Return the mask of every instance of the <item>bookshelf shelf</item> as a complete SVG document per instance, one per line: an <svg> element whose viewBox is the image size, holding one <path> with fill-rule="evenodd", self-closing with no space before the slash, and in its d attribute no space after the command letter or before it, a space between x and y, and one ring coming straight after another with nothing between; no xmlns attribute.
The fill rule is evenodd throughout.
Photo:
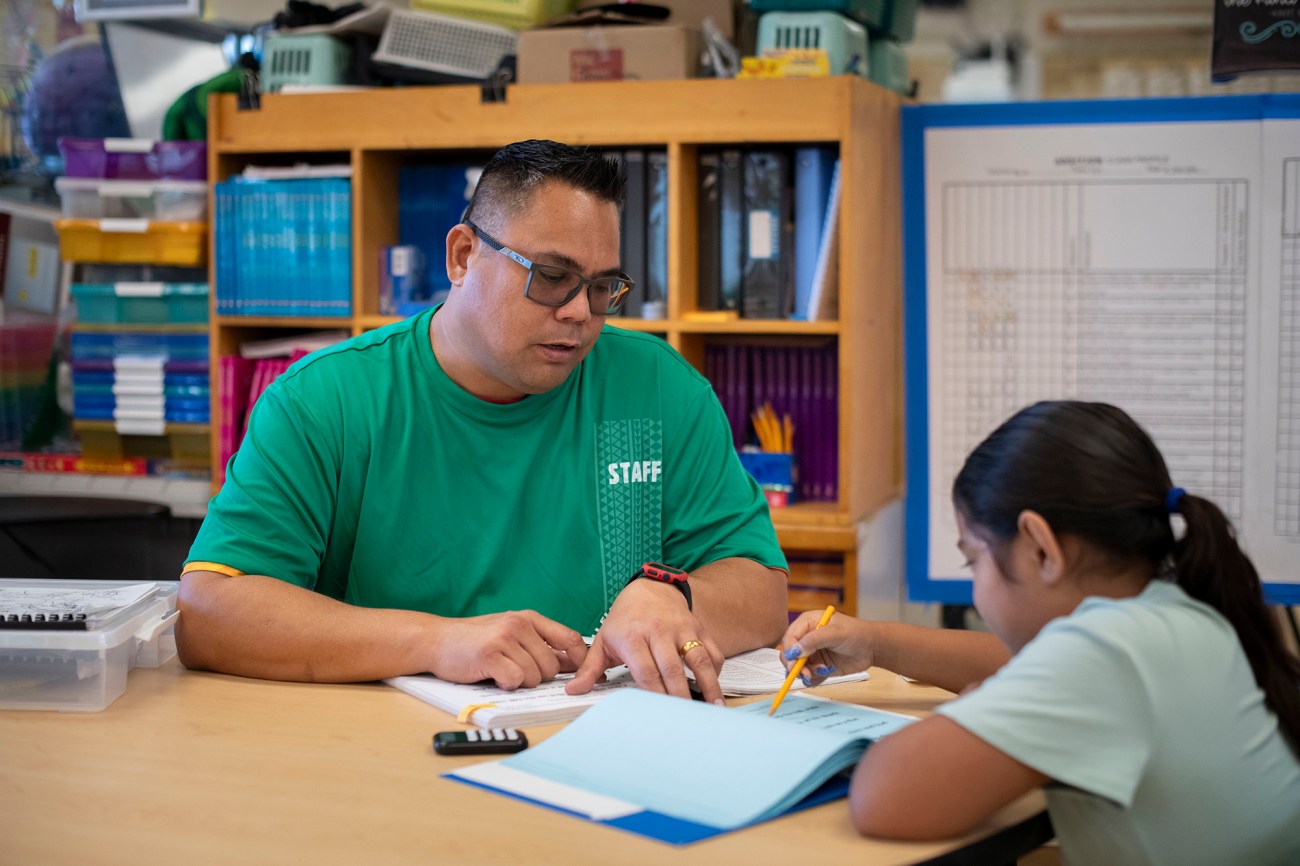
<svg viewBox="0 0 1300 866"><path fill-rule="evenodd" d="M682 321L676 322L668 329L685 334L754 335L787 335L834 336L839 334L840 328L837 322L743 319L724 323Z"/></svg>
<svg viewBox="0 0 1300 866"><path fill-rule="evenodd" d="M213 364L244 341L291 329L345 328L357 334L398 320L379 314L379 250L398 241L397 178L400 167L491 153L505 143L526 138L547 138L614 149L644 147L668 153L668 316L662 320L612 319L613 326L660 335L701 371L708 348L720 341L832 346L838 379L838 498L833 502L800 503L773 513L781 545L793 556L816 556L815 579L790 598L802 606L814 597L856 610L857 524L897 496L901 489L901 255L898 96L852 75L799 80L706 80L510 86L504 102L483 103L476 87L419 87L351 93L266 95L259 111L239 111L235 95L215 95L209 110L209 177L218 182L252 164L349 162L352 167L352 317L340 319L211 316ZM839 149L842 195L838 232L839 312L835 321L740 320L718 323L691 320L698 294L697 160L703 148L773 145L829 144ZM213 419L221 409L214 389Z"/></svg>
<svg viewBox="0 0 1300 866"><path fill-rule="evenodd" d="M284 317L262 316L217 316L213 319L216 329L260 328L309 329L321 330L354 328L359 322L350 317ZM365 328L376 327L398 320L394 317L371 317L379 321L379 324L366 324Z"/></svg>

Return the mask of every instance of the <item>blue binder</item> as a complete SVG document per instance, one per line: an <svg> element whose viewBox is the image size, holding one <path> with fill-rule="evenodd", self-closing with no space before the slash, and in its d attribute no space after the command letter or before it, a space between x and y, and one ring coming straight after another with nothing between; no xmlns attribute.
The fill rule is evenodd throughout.
<svg viewBox="0 0 1300 866"><path fill-rule="evenodd" d="M830 198L833 170L836 158L836 148L825 146L798 147L795 155L794 222L795 241L794 248L795 295L792 319L809 320L809 304L812 292L827 206Z"/></svg>

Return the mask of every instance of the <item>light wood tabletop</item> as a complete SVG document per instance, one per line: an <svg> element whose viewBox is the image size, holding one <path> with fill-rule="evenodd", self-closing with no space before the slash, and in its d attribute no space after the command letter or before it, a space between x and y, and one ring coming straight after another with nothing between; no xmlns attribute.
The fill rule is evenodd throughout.
<svg viewBox="0 0 1300 866"><path fill-rule="evenodd" d="M383 684L325 685L283 683L187 671L174 659L158 669L133 669L124 695L99 714L0 710L0 862L16 864L274 863L344 864L425 863L454 864L738 864L788 862L879 864L917 863L999 835L1041 813L1046 803L1038 791L1017 801L969 837L942 843L902 844L863 839L854 832L844 799L688 846L674 847L442 778L441 773L481 758L446 758L431 751L432 733L461 727L448 714ZM889 671L874 670L870 681L818 689L816 693L921 716L952 696L943 690L909 683ZM558 730L559 726L526 729L534 744Z"/></svg>

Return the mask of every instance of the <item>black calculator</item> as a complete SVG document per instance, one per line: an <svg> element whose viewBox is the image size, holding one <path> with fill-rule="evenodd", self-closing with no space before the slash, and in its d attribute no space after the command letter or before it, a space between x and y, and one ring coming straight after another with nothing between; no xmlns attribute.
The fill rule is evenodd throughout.
<svg viewBox="0 0 1300 866"><path fill-rule="evenodd" d="M521 751L529 745L524 733L513 728L483 728L464 731L447 731L436 733L433 737L433 749L440 754L451 755L468 755L479 754L512 753Z"/></svg>

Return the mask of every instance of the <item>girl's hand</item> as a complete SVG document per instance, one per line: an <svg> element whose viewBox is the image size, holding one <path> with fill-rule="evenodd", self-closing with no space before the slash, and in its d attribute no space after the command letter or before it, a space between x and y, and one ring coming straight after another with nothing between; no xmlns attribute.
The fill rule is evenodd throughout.
<svg viewBox="0 0 1300 866"><path fill-rule="evenodd" d="M808 659L800 675L805 684L816 685L832 675L854 673L872 667L875 654L872 623L836 612L827 624L819 629L815 627L821 616L820 611L811 611L803 614L790 625L781 642L782 662L788 670L801 656Z"/></svg>

